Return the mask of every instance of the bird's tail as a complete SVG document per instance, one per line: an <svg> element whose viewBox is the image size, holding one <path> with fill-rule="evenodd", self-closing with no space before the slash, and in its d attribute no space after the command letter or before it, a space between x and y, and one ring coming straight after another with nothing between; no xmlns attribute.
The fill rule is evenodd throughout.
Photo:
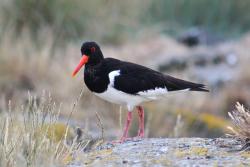
<svg viewBox="0 0 250 167"><path fill-rule="evenodd" d="M193 91L198 91L209 92L209 91L204 84L196 83L191 82L176 78L172 77L168 75L164 76L166 77L166 86L169 90L170 91L186 90Z"/></svg>
<svg viewBox="0 0 250 167"><path fill-rule="evenodd" d="M193 91L198 91L209 92L209 91L206 87L206 85L200 84L195 84L195 82L193 86L190 86L192 87L188 90Z"/></svg>

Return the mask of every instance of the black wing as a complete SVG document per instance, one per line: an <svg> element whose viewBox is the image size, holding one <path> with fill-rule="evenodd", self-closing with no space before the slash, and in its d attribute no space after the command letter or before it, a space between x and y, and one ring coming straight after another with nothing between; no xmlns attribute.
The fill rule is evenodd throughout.
<svg viewBox="0 0 250 167"><path fill-rule="evenodd" d="M203 84L199 84L175 78L171 76L162 74L163 73L158 72L146 67L136 64L128 62L125 62L110 58L105 59L108 60L106 65L109 67L110 71L116 70L120 70L120 75L115 77L114 88L115 88L121 91L131 94L136 94L141 91L146 91L152 89L150 90L157 88L167 88L168 91L176 91L181 90L188 89L192 91L204 91L208 92L208 91Z"/></svg>

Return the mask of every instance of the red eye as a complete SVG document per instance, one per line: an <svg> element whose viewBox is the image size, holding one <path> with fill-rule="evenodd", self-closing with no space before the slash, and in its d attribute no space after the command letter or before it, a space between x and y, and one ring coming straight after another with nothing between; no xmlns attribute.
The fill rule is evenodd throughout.
<svg viewBox="0 0 250 167"><path fill-rule="evenodd" d="M96 49L94 48L96 47L91 47L91 53L94 53Z"/></svg>

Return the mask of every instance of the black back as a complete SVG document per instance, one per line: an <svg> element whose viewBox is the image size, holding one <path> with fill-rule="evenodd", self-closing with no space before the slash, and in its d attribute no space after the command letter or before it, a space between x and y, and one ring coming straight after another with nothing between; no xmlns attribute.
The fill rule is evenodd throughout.
<svg viewBox="0 0 250 167"><path fill-rule="evenodd" d="M86 84L91 91L99 93L103 92L106 90L109 83L109 79L108 74L113 71L120 70L120 75L115 77L114 86L117 89L123 92L136 95L138 92L158 88L167 88L168 91L174 91L188 89L192 91L208 91L203 84L198 84L186 81L169 76L140 65L128 62L126 62L111 58L103 59L101 63L94 66L86 66L84 74L84 79Z"/></svg>
<svg viewBox="0 0 250 167"><path fill-rule="evenodd" d="M120 75L115 77L114 83L113 87L116 89L126 93L135 95L139 92L157 88L167 88L168 91L174 91L188 89L192 91L208 91L203 84L199 84L186 81L169 76L140 65L111 58L104 59L103 55L100 48L97 43L93 42L84 42L81 48L81 54L89 57L88 61L86 64L84 74L84 79L85 83L90 90L97 93L101 93L107 90L108 86L110 82L108 76L110 72L118 70L120 71Z"/></svg>

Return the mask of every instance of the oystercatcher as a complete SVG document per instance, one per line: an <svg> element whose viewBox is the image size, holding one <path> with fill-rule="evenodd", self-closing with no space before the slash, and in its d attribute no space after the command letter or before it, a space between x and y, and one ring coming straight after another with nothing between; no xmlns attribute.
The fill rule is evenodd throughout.
<svg viewBox="0 0 250 167"><path fill-rule="evenodd" d="M98 44L94 42L86 42L82 44L81 51L82 57L79 63L71 76L75 76L84 64L85 65L84 76L84 80L87 87L91 91L96 95L105 100L113 103L126 106L128 110L126 123L123 134L120 140L121 143L126 140L128 135L128 131L131 123L132 117L132 112L135 107L138 112L139 118L139 122L138 137L140 138L144 137L144 111L140 103L155 100L165 97L169 92L182 90L197 91L202 91L206 92L208 91L205 87L205 85L182 80L161 73L140 65L128 62L122 61L112 58L104 58L101 50Z"/></svg>

